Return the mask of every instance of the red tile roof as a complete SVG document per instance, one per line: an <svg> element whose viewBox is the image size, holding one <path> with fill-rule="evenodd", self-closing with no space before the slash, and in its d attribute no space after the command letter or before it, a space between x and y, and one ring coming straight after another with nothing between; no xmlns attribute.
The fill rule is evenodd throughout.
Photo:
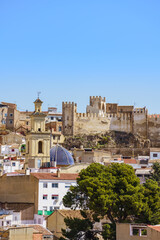
<svg viewBox="0 0 160 240"><path fill-rule="evenodd" d="M149 225L147 226L155 230L160 232L160 225L156 225L152 226L153 225Z"/></svg>
<svg viewBox="0 0 160 240"><path fill-rule="evenodd" d="M137 163L136 159L123 159L124 163L127 164L137 164Z"/></svg>
<svg viewBox="0 0 160 240"><path fill-rule="evenodd" d="M60 173L60 177L57 176L57 173L31 173L31 175L38 179L54 180L76 180L78 178L78 174L62 173Z"/></svg>
<svg viewBox="0 0 160 240"><path fill-rule="evenodd" d="M38 232L36 233L41 233L43 235L53 235L49 230L40 225L36 224L29 225L25 224L27 225L22 225L18 227L9 227L9 229L15 229L28 228L32 228L37 232L33 232L35 233Z"/></svg>

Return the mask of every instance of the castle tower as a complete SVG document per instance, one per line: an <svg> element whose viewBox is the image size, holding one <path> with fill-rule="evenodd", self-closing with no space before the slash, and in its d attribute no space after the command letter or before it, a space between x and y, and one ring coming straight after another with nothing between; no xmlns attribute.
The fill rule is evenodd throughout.
<svg viewBox="0 0 160 240"><path fill-rule="evenodd" d="M63 102L62 105L62 119L63 131L63 135L67 136L68 135L74 135L74 129L76 117L77 109L77 104L73 103L75 102L70 103L72 102L66 103L68 102Z"/></svg>
<svg viewBox="0 0 160 240"><path fill-rule="evenodd" d="M86 112L89 113L93 113L102 114L106 113L106 101L105 97L103 98L100 96L90 96L90 105L87 106Z"/></svg>
<svg viewBox="0 0 160 240"><path fill-rule="evenodd" d="M38 98L34 101L35 106L35 110L31 115L31 131L27 134L26 139L26 167L33 168L38 168L43 165L49 165L50 159L50 133L49 131L45 131L45 119L46 115L42 112L42 104L43 102Z"/></svg>

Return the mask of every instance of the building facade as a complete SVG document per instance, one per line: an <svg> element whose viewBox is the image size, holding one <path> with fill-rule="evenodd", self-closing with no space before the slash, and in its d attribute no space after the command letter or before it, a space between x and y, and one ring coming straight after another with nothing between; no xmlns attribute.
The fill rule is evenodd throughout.
<svg viewBox="0 0 160 240"><path fill-rule="evenodd" d="M35 106L35 110L31 115L31 131L27 134L26 139L26 167L33 168L39 168L44 165L48 165L46 164L50 162L50 131L45 129L45 119L46 115L42 112L42 103L43 103L39 98L34 102Z"/></svg>
<svg viewBox="0 0 160 240"><path fill-rule="evenodd" d="M25 220L34 220L34 214L43 215L49 215L53 210L58 209L65 209L62 200L65 195L69 189L71 185L76 185L76 180L79 174L62 173L58 172L56 173L32 173L28 175L27 174L16 174L8 175L6 174L0 177L0 186L1 184L0 193L0 205L3 205L3 209L7 206L14 205L18 206L18 209L21 210L21 206L26 206L26 209L29 206L31 207L25 215Z"/></svg>

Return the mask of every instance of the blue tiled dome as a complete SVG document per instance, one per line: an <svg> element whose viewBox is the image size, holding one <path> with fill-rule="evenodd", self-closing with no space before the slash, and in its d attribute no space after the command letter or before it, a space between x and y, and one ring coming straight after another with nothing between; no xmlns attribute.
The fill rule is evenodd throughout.
<svg viewBox="0 0 160 240"><path fill-rule="evenodd" d="M52 163L56 161L56 163L59 167L60 166L66 165L64 166L72 165L74 164L74 160L70 153L64 148L59 145L54 146L56 147L51 148L50 153L50 158L51 166L55 165Z"/></svg>

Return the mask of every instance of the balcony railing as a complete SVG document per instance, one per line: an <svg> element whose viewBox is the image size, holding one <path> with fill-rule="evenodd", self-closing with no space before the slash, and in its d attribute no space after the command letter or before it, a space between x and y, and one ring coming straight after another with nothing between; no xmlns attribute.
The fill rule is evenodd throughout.
<svg viewBox="0 0 160 240"><path fill-rule="evenodd" d="M50 215L54 212L52 211L48 211L38 210L38 215Z"/></svg>

